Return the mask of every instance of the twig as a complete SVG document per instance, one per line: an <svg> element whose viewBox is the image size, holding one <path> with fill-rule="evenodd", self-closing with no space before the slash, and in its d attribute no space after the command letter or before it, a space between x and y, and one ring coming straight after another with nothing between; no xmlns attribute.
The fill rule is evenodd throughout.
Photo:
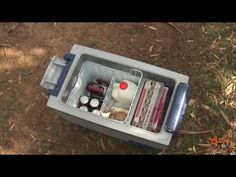
<svg viewBox="0 0 236 177"><path fill-rule="evenodd" d="M231 126L230 122L228 118L224 113L222 110L220 112L223 117L228 125L231 127Z"/></svg>
<svg viewBox="0 0 236 177"><path fill-rule="evenodd" d="M163 42L163 40L158 39L154 39L155 42Z"/></svg>
<svg viewBox="0 0 236 177"><path fill-rule="evenodd" d="M0 142L4 141L3 140L2 129L0 126L0 136L1 140L0 138L1 141Z"/></svg>
<svg viewBox="0 0 236 177"><path fill-rule="evenodd" d="M108 142L112 149L115 150L115 149L111 141L108 139Z"/></svg>
<svg viewBox="0 0 236 177"><path fill-rule="evenodd" d="M201 128L202 124L200 122L200 118L198 118L197 121L198 124Z"/></svg>
<svg viewBox="0 0 236 177"><path fill-rule="evenodd" d="M36 139L31 133L30 135L34 143L36 140Z"/></svg>
<svg viewBox="0 0 236 177"><path fill-rule="evenodd" d="M151 45L150 49L149 47L149 51L151 54L153 47L153 45Z"/></svg>
<svg viewBox="0 0 236 177"><path fill-rule="evenodd" d="M211 145L209 144L198 143L199 144L195 144L198 146L203 147L211 147Z"/></svg>
<svg viewBox="0 0 236 177"><path fill-rule="evenodd" d="M157 154L159 155L165 155L167 150L166 149L162 150L162 151Z"/></svg>
<svg viewBox="0 0 236 177"><path fill-rule="evenodd" d="M21 84L22 74L20 73L17 80L18 80L18 84Z"/></svg>
<svg viewBox="0 0 236 177"><path fill-rule="evenodd" d="M15 121L13 124L9 129L11 131L12 131L15 125Z"/></svg>
<svg viewBox="0 0 236 177"><path fill-rule="evenodd" d="M9 59L7 54L6 47L4 47L4 56L7 63L8 63Z"/></svg>
<svg viewBox="0 0 236 177"><path fill-rule="evenodd" d="M147 27L152 30L158 31L156 30L158 29L152 26Z"/></svg>
<svg viewBox="0 0 236 177"><path fill-rule="evenodd" d="M85 136L82 137L88 141L92 142L92 140Z"/></svg>
<svg viewBox="0 0 236 177"><path fill-rule="evenodd" d="M25 114L26 116L28 112L33 106L34 106L35 102L34 102L24 110Z"/></svg>
<svg viewBox="0 0 236 177"><path fill-rule="evenodd" d="M100 143L103 150L105 151L106 150L105 145L102 139L100 139Z"/></svg>
<svg viewBox="0 0 236 177"><path fill-rule="evenodd" d="M210 107L206 105L202 104L201 103L201 107L205 109L207 111L211 110L210 109Z"/></svg>
<svg viewBox="0 0 236 177"><path fill-rule="evenodd" d="M0 47L10 47L11 45L6 43L2 43L1 42Z"/></svg>
<svg viewBox="0 0 236 177"><path fill-rule="evenodd" d="M169 25L176 30L182 34L183 34L183 31L181 30L172 23L171 22L167 22L168 26Z"/></svg>
<svg viewBox="0 0 236 177"><path fill-rule="evenodd" d="M15 29L18 25L19 24L14 24L12 27L7 30L7 33L9 33L14 30L15 30Z"/></svg>
<svg viewBox="0 0 236 177"><path fill-rule="evenodd" d="M46 99L48 99L48 96L44 93L40 93L41 95L42 96Z"/></svg>
<svg viewBox="0 0 236 177"><path fill-rule="evenodd" d="M190 24L189 22L186 26L186 30L190 25Z"/></svg>
<svg viewBox="0 0 236 177"><path fill-rule="evenodd" d="M160 46L155 52L157 53L161 51L163 47L164 46Z"/></svg>
<svg viewBox="0 0 236 177"><path fill-rule="evenodd" d="M4 95L13 85L22 81L23 80L30 79L28 78L33 77L33 75L32 75L28 77L26 77L23 79L20 77L18 77L18 79L9 84L11 85L4 90L5 91L0 92L0 97L3 93ZM21 79L20 81L18 80Z"/></svg>
<svg viewBox="0 0 236 177"><path fill-rule="evenodd" d="M156 57L160 55L161 54L153 54L149 56L152 58L153 57Z"/></svg>
<svg viewBox="0 0 236 177"><path fill-rule="evenodd" d="M179 134L184 134L182 135L186 134L184 135L190 135L190 134L194 135L201 134L209 133L213 133L213 128L212 130L200 131L189 131L181 130Z"/></svg>
<svg viewBox="0 0 236 177"><path fill-rule="evenodd" d="M188 40L185 42L189 43L193 43L195 41L193 40Z"/></svg>

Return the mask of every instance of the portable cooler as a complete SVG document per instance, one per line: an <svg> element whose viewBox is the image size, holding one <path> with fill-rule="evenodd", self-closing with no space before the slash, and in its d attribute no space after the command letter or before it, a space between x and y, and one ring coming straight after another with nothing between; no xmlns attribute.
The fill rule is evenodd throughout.
<svg viewBox="0 0 236 177"><path fill-rule="evenodd" d="M160 149L167 147L169 145L174 134L178 133L181 127L184 117L189 99L190 87L188 83L189 77L185 75L152 65L128 58L98 50L75 44L72 48L71 51L62 58L54 56L51 61L41 81L41 86L47 89L50 96L47 103L47 106L54 109L65 119L79 125L108 135L122 140L134 142ZM84 93L85 87L89 80L95 76L106 80L110 80L111 84L116 81L120 81L125 78L127 78L138 85L135 96L129 109L127 119L121 122L111 119L98 116L90 113L82 111L76 107L80 96ZM139 99L140 94L145 81L148 79L163 82L169 89L169 96L167 100L164 112L164 120L160 132L156 133L132 126L131 124ZM110 94L111 91L109 87L101 109L103 109L106 104L109 104Z"/></svg>

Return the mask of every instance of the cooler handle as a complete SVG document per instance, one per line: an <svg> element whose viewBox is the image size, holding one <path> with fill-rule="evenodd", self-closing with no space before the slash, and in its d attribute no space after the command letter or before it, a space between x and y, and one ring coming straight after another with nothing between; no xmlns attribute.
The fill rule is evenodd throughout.
<svg viewBox="0 0 236 177"><path fill-rule="evenodd" d="M186 83L180 83L177 88L173 102L171 108L170 112L166 125L166 131L172 133L178 133L182 125L187 108L188 103L190 95L191 89L190 85Z"/></svg>
<svg viewBox="0 0 236 177"><path fill-rule="evenodd" d="M76 55L71 53L66 53L63 58L63 59L67 61L66 65L65 65L63 70L62 73L61 73L56 85L54 89L48 89L48 93L51 95L55 96L59 96L58 95L63 84L68 73L70 69L74 59Z"/></svg>

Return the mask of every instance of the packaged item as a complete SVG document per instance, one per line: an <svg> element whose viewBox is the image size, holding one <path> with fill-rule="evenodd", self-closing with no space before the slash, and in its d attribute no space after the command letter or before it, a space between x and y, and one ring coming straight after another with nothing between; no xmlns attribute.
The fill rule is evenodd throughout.
<svg viewBox="0 0 236 177"><path fill-rule="evenodd" d="M163 120L163 114L165 106L165 103L166 101L169 88L168 87L164 87L164 91L160 101L160 104L158 105L156 105L155 113L154 113L151 126L151 131L156 132L157 132L160 127Z"/></svg>

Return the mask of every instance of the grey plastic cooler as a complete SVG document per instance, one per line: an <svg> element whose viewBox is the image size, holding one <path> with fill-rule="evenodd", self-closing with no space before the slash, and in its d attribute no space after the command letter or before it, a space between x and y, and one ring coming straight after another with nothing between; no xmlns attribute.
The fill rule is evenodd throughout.
<svg viewBox="0 0 236 177"><path fill-rule="evenodd" d="M189 77L185 75L135 60L121 56L94 49L79 45L74 45L69 53L68 53L62 58L54 56L51 61L45 73L40 85L47 89L50 95L47 106L54 109L65 119L79 125L126 141L130 141L161 149L165 148L169 145L173 135L177 133L180 129L183 121L189 99L190 87L188 83ZM98 76L103 79L112 81L110 84L126 78L136 83L138 87L136 91L135 96L129 109L128 115L126 120L121 122L112 119L106 118L82 111L76 107L80 96L86 91L85 87L89 80L95 76ZM139 96L142 90L144 83L148 79L163 82L169 89L169 96L167 100L164 112L164 120L160 132L156 133L132 126L131 123L139 100ZM109 104L110 91L109 88L106 95L101 109L103 109L106 104Z"/></svg>

